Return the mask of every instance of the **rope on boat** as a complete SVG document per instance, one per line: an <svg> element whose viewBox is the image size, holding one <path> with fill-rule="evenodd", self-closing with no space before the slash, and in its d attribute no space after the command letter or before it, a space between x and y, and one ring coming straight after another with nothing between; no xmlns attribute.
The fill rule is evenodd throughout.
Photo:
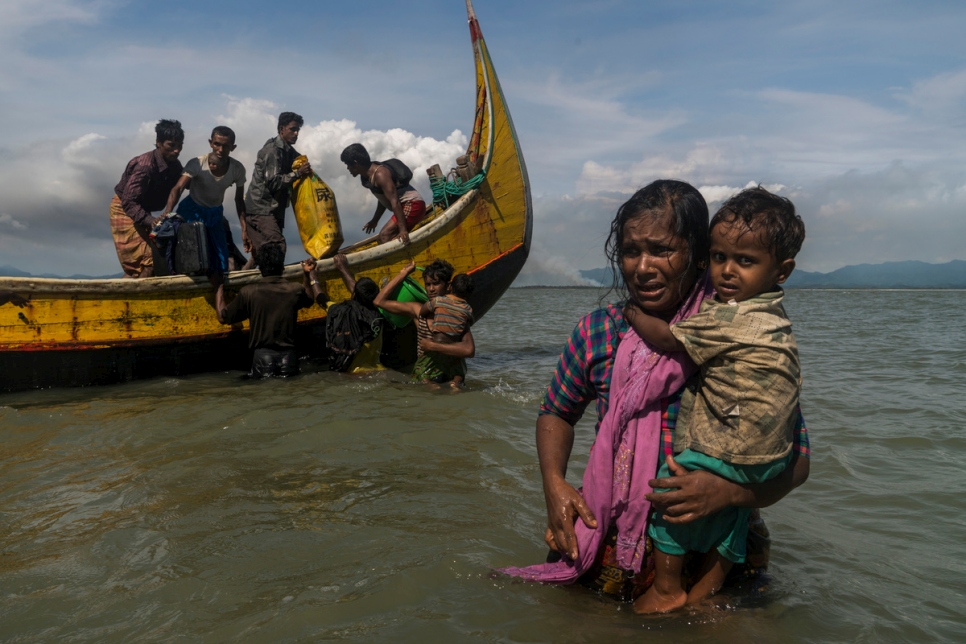
<svg viewBox="0 0 966 644"><path fill-rule="evenodd" d="M459 197L476 188L482 183L485 178L485 171L481 171L477 175L466 181L458 177L450 181L443 177L430 177L430 183L433 194L433 200L434 204L439 204L449 208L451 201L456 201Z"/></svg>

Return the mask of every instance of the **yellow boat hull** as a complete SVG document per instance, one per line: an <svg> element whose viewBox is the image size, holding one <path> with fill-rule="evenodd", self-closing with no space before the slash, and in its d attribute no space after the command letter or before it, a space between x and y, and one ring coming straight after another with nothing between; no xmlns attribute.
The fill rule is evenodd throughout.
<svg viewBox="0 0 966 644"><path fill-rule="evenodd" d="M136 378L247 366L247 324L229 327L219 323L214 311L213 289L205 278L173 276L143 279L87 280L24 278L0 278L0 311L0 390L11 391L39 387L96 384ZM472 137L485 175L484 182L444 210L435 211L412 232L408 247L396 241L377 246L372 238L347 249L350 266L357 277L367 276L378 282L397 273L412 258L421 266L441 257L452 263L456 271L472 273L477 287L471 302L477 318L482 317L510 285L528 258L532 226L532 209L527 172L506 104L471 5L467 2L476 63L477 107ZM332 302L350 297L330 259L319 261L319 275ZM325 310L314 307L300 311L299 322L305 340L324 324ZM261 278L255 270L228 274L228 294ZM286 268L285 276L293 281L302 279L298 264Z"/></svg>

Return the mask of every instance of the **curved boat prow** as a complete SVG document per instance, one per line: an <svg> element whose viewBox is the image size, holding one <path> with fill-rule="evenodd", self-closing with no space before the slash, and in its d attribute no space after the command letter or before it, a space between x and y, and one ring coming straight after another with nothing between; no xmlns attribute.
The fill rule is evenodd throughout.
<svg viewBox="0 0 966 644"><path fill-rule="evenodd" d="M230 327L220 324L213 309L213 290L205 277L170 276L144 279L79 280L73 279L0 278L0 391L113 382L153 376L239 368L240 356L246 355L247 324ZM438 257L450 262L457 273L471 273L476 286L470 302L479 320L513 282L528 257L532 233L532 204L526 168L513 124L471 1L466 2L476 73L476 106L468 154L481 173L450 203L434 204L433 213L411 231L408 246L396 240L377 245L374 238L347 248L350 267L357 278L370 277L378 283L396 273L411 260L424 267ZM331 258L318 262L319 277L330 300L339 301L350 297ZM325 310L316 306L299 312L299 326L310 335L314 326L325 324ZM230 293L261 278L256 270L228 274L225 288ZM302 271L297 264L286 267L284 278L301 282Z"/></svg>

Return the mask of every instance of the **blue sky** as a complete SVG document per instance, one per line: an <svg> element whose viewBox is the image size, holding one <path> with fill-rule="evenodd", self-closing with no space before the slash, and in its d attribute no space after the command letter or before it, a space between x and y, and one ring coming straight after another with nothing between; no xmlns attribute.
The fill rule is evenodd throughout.
<svg viewBox="0 0 966 644"><path fill-rule="evenodd" d="M521 139L535 199L535 245L525 280L571 284L578 269L603 266L603 240L615 209L629 193L657 177L687 179L702 190L712 207L748 184L762 183L792 198L806 223L807 238L798 267L825 272L849 264L915 259L936 262L966 258L966 37L966 2L702 2L477 0L476 9ZM118 271L107 222L107 203L128 158L152 147L151 125L159 118L178 118L188 133L182 160L204 153L210 127L225 122L240 134L236 156L250 169L257 148L274 133L273 117L281 110L299 111L307 121L298 147L336 192L348 240L357 240L375 204L337 160L346 143L361 140L378 156L398 156L417 168L453 165L472 123L472 62L463 1L447 0L286 5L250 2L124 2L116 0L5 0L0 9L0 262L33 272L104 274ZM286 230L299 248L291 215Z"/></svg>

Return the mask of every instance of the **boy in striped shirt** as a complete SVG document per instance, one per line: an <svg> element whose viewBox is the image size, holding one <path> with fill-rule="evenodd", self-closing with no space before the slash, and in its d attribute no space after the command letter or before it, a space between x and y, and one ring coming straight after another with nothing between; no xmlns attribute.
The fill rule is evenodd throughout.
<svg viewBox="0 0 966 644"><path fill-rule="evenodd" d="M464 272L453 277L450 283L448 294L436 297L425 303L420 312L420 316L429 319L429 327L432 334L432 341L443 344L452 344L460 342L467 331L474 321L472 308L466 300L472 293L474 289L473 278ZM462 387L466 375L454 375L452 382L454 387Z"/></svg>

